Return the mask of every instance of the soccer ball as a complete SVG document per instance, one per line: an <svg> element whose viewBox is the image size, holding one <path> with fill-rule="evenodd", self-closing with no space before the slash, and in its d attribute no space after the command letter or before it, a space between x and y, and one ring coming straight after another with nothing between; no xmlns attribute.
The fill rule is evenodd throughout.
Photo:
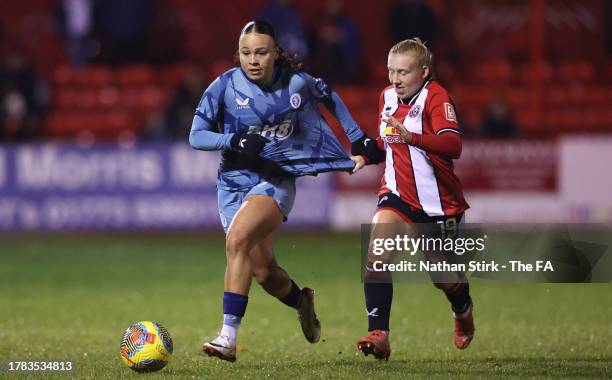
<svg viewBox="0 0 612 380"><path fill-rule="evenodd" d="M130 368L138 372L150 372L157 371L165 367L172 356L173 348L173 343L169 333L162 325L156 322L146 321L142 321L134 324L127 328L122 337L120 347L121 356L125 364Z"/></svg>

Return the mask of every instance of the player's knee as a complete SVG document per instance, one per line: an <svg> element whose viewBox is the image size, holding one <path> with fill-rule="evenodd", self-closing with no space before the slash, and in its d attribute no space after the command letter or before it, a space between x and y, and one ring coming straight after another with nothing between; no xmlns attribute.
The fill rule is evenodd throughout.
<svg viewBox="0 0 612 380"><path fill-rule="evenodd" d="M253 276L259 285L264 285L269 282L272 273L269 267L262 267L255 269L253 272Z"/></svg>
<svg viewBox="0 0 612 380"><path fill-rule="evenodd" d="M455 288L457 284L455 283L437 282L433 282L433 285L437 288L441 290L446 293L451 291Z"/></svg>
<svg viewBox="0 0 612 380"><path fill-rule="evenodd" d="M226 252L230 258L239 255L248 255L250 242L248 234L244 233L239 230L230 230L226 238Z"/></svg>

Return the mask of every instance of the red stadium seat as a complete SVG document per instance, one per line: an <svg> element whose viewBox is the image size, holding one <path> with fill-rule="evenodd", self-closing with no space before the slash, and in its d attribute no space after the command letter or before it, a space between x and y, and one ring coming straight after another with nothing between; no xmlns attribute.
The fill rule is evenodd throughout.
<svg viewBox="0 0 612 380"><path fill-rule="evenodd" d="M130 109L138 108L140 105L140 87L124 87L119 90L118 94L119 100L119 105L126 108Z"/></svg>
<svg viewBox="0 0 612 380"><path fill-rule="evenodd" d="M72 84L80 86L89 86L90 84L90 73L88 68L75 68L74 70L73 68L72 80Z"/></svg>
<svg viewBox="0 0 612 380"><path fill-rule="evenodd" d="M100 108L105 108L112 107L118 104L119 100L119 92L116 86L109 86L102 87L97 90L98 96L97 101Z"/></svg>
<svg viewBox="0 0 612 380"><path fill-rule="evenodd" d="M590 81L593 79L595 71L593 65L588 62L584 61L574 61L570 62L564 62L558 65L555 69L555 77L561 80L571 82L585 82Z"/></svg>
<svg viewBox="0 0 612 380"><path fill-rule="evenodd" d="M114 79L114 75L113 71L109 68L105 66L94 66L87 69L87 85L94 85L99 86L108 85L112 83Z"/></svg>
<svg viewBox="0 0 612 380"><path fill-rule="evenodd" d="M58 86L62 86L72 84L74 75L74 69L70 66L66 65L62 65L55 68L53 72L53 80L54 84Z"/></svg>
<svg viewBox="0 0 612 380"><path fill-rule="evenodd" d="M133 117L129 113L120 111L117 111L108 113L107 123L105 131L98 131L98 133L106 132L110 135L115 136L120 132L126 130L131 130L136 128L135 122Z"/></svg>
<svg viewBox="0 0 612 380"><path fill-rule="evenodd" d="M141 90L140 95L140 108L147 110L151 110L160 109L164 102L164 95L160 88L156 86L147 86Z"/></svg>
<svg viewBox="0 0 612 380"><path fill-rule="evenodd" d="M602 105L606 104L607 99L606 99L608 87L604 85L594 84L596 85L590 85L586 88L585 101L590 104L595 105Z"/></svg>
<svg viewBox="0 0 612 380"><path fill-rule="evenodd" d="M210 72L209 75L211 78L215 78L233 67L234 67L233 63L231 61L223 59L214 60L210 68Z"/></svg>
<svg viewBox="0 0 612 380"><path fill-rule="evenodd" d="M598 108L593 108L586 111L589 113L592 126L594 131L605 131L609 132L612 131L612 110L607 108L597 107Z"/></svg>
<svg viewBox="0 0 612 380"><path fill-rule="evenodd" d="M513 68L510 62L503 58L498 58L485 61L475 67L475 70L473 74L474 78L484 82L492 82L496 83L503 82L507 82L513 78Z"/></svg>
<svg viewBox="0 0 612 380"><path fill-rule="evenodd" d="M58 86L53 96L55 107L62 111L65 109L71 109L76 107L78 97L79 93L74 87L64 86Z"/></svg>
<svg viewBox="0 0 612 380"><path fill-rule="evenodd" d="M555 85L547 88L545 92L545 102L553 106L557 106L563 104L567 104L570 100L569 94L567 86L561 85Z"/></svg>
<svg viewBox="0 0 612 380"><path fill-rule="evenodd" d="M541 126L537 125L537 116L536 111L532 109L527 108L525 109L520 109L516 111L516 117L518 124L520 130L528 133L533 130L537 130L541 128Z"/></svg>
<svg viewBox="0 0 612 380"><path fill-rule="evenodd" d="M121 85L128 86L148 85L157 82L156 76L154 70L150 66L144 65L134 65L132 66L127 66L120 69L117 74L117 79Z"/></svg>
<svg viewBox="0 0 612 380"><path fill-rule="evenodd" d="M532 91L528 88L524 86L520 86L518 87L512 87L505 89L500 89L500 96L504 99L514 108L521 108L530 106L534 100Z"/></svg>
<svg viewBox="0 0 612 380"><path fill-rule="evenodd" d="M165 66L158 71L158 78L162 86L170 88L175 88L184 78L186 71L185 65L181 64L177 64L175 65Z"/></svg>
<svg viewBox="0 0 612 380"><path fill-rule="evenodd" d="M89 109L94 107L97 103L98 98L96 88L87 87L78 91L78 96L76 100L76 106L83 109Z"/></svg>
<svg viewBox="0 0 612 380"><path fill-rule="evenodd" d="M78 131L86 128L90 124L91 120L87 115L76 112L68 113L70 112L60 112L52 114L49 118L48 126L49 130L53 136L64 137L74 136Z"/></svg>
<svg viewBox="0 0 612 380"><path fill-rule="evenodd" d="M547 82L551 80L553 76L553 70L550 64L546 62L543 62L538 65L534 67L530 62L521 66L518 71L518 77L524 82L530 82L537 79Z"/></svg>

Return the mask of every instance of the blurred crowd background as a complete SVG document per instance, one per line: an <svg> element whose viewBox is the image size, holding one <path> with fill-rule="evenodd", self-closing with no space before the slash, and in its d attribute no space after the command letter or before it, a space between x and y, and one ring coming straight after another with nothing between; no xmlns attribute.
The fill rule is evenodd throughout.
<svg viewBox="0 0 612 380"><path fill-rule="evenodd" d="M189 150L188 135L196 106L204 89L217 76L233 66L240 29L251 19L269 20L277 29L283 49L300 57L307 72L325 79L338 91L361 128L375 135L380 91L388 84L386 61L389 48L400 39L418 37L425 41L434 53L436 78L451 92L463 131L465 149L455 168L468 194L473 221L612 221L612 199L607 191L612 184L606 163L612 159L612 0L387 0L367 1L329 0L246 0L218 1L172 0L23 0L0 2L0 230L16 230L145 227L155 220L154 228L218 226L214 185L216 162L212 155ZM299 228L311 223L318 228L354 228L371 217L373 197L382 169L370 167L356 176L324 176L304 204L319 203L323 214L315 215L311 206L292 214ZM152 143L166 148L134 150L129 158L121 151L106 151L101 146L133 147ZM134 172L151 181L149 188L131 186ZM48 142L65 147L61 150L46 148ZM186 170L195 162L200 172ZM161 198L147 198L156 191ZM329 120L336 132L340 126Z"/></svg>
<svg viewBox="0 0 612 380"><path fill-rule="evenodd" d="M507 138L552 136L571 132L612 132L612 3L604 0L507 0L427 0L379 0L374 3L337 0L263 0L219 2L179 0L22 0L0 4L0 49L1 65L0 140L9 141L43 138L114 139L186 139L194 108L204 88L216 76L232 66L240 29L247 21L255 18L268 20L276 27L283 49L302 58L306 71L328 80L340 92L359 123L367 130L375 129L378 93L387 83L386 54L392 43L408 37L421 37L435 53L435 75L452 93L467 137Z"/></svg>

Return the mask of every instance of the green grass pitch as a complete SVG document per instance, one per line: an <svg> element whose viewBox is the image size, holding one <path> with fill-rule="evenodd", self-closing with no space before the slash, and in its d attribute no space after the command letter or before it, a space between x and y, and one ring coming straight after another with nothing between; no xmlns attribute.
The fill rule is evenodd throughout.
<svg viewBox="0 0 612 380"><path fill-rule="evenodd" d="M468 351L457 351L452 344L452 322L448 304L442 293L429 284L395 284L391 339L393 351L389 362L381 363L357 354L354 342L367 331L359 271L359 236L353 235L278 233L275 248L279 262L301 286L315 288L317 310L323 326L322 341L314 345L307 343L301 334L296 313L268 295L254 282L247 311L239 336L238 360L233 364L202 356L200 349L203 340L214 336L220 326L223 273L225 262L223 237L218 235L183 235L1 236L0 241L0 360L71 360L76 368L69 376L76 378L251 378L428 378L581 378L607 378L612 376L612 286L608 284L473 284L472 292L475 303L476 337ZM139 375L126 368L119 357L119 341L125 328L139 320L157 320L168 328L174 340L174 358L160 373ZM4 372L0 378L62 378L57 373L33 374Z"/></svg>

